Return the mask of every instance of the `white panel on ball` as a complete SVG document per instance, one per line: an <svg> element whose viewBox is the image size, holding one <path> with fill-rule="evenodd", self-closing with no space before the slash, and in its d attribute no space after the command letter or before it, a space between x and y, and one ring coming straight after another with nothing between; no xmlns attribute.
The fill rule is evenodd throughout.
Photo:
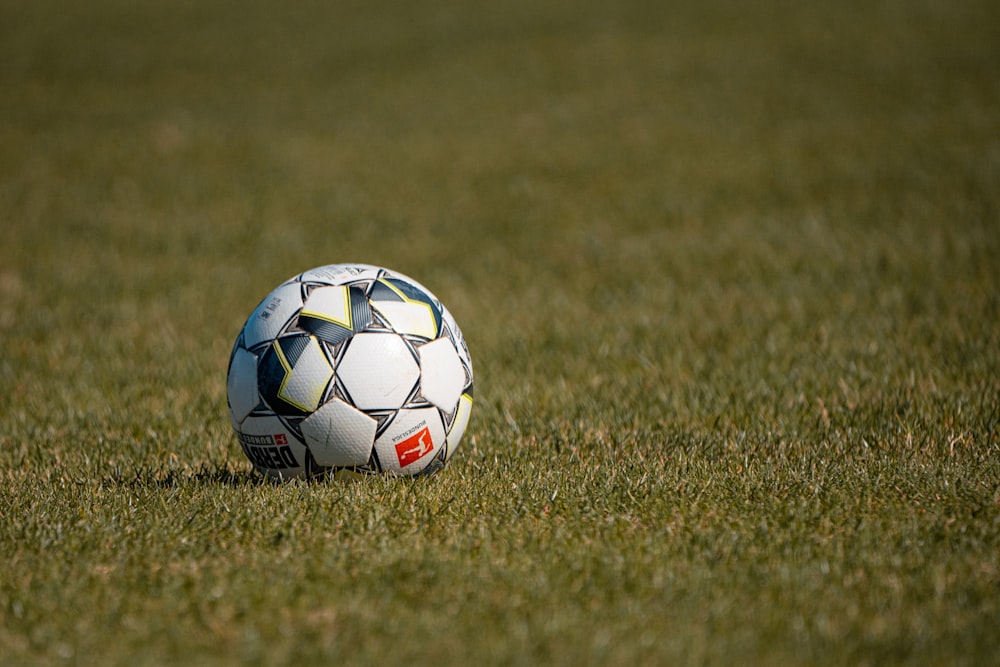
<svg viewBox="0 0 1000 667"><path fill-rule="evenodd" d="M341 325L348 329L352 328L351 304L348 286L318 287L311 292L302 309L302 315L309 315Z"/></svg>
<svg viewBox="0 0 1000 667"><path fill-rule="evenodd" d="M472 363L468 353L468 349L462 333L452 314L447 309L443 309L442 317L446 325L453 335L459 355L465 365L469 370L471 375Z"/></svg>
<svg viewBox="0 0 1000 667"><path fill-rule="evenodd" d="M271 292L250 316L244 328L244 345L248 348L252 348L261 343L273 339L287 322L302 307L301 286L297 283L285 283Z"/></svg>
<svg viewBox="0 0 1000 667"><path fill-rule="evenodd" d="M440 338L418 348L421 371L421 394L436 406L449 413L453 412L460 395L466 384L466 375L456 349L449 338Z"/></svg>
<svg viewBox="0 0 1000 667"><path fill-rule="evenodd" d="M301 423L301 430L316 462L322 467L338 467L361 466L369 462L378 422L339 399L332 399Z"/></svg>
<svg viewBox="0 0 1000 667"><path fill-rule="evenodd" d="M257 469L273 479L288 479L305 474L306 447L284 424L276 415L247 417L236 430L238 440L244 452Z"/></svg>
<svg viewBox="0 0 1000 667"><path fill-rule="evenodd" d="M419 379L419 367L408 346L398 335L386 333L359 333L352 338L337 368L337 374L354 405L363 410L395 410L403 405Z"/></svg>
<svg viewBox="0 0 1000 667"><path fill-rule="evenodd" d="M382 468L387 472L406 475L418 474L434 459L434 454L445 445L446 438L439 412L434 408L400 410L389 426L376 440L375 447Z"/></svg>
<svg viewBox="0 0 1000 667"><path fill-rule="evenodd" d="M414 335L429 339L434 338L437 334L437 327L433 311L430 305L415 301L402 301L372 300L371 305L390 325L392 329L400 333Z"/></svg>
<svg viewBox="0 0 1000 667"><path fill-rule="evenodd" d="M337 285L363 280L376 280L382 271L379 267L365 264L334 264L315 268L304 273L300 277L300 282L316 282Z"/></svg>
<svg viewBox="0 0 1000 667"><path fill-rule="evenodd" d="M257 386L257 360L255 355L242 348L238 348L233 355L227 379L227 396L230 409L230 415L234 426L238 426L257 405L260 401Z"/></svg>

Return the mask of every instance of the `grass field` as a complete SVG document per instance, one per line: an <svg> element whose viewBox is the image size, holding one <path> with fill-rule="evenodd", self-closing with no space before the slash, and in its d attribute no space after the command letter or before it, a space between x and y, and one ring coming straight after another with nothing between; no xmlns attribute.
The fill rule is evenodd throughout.
<svg viewBox="0 0 1000 667"><path fill-rule="evenodd" d="M427 664L611 665L698 664L997 665L1000 636L1000 6L996 2L646 1L226 2L0 1L0 665ZM476 403L466 440L448 468L430 479L272 485L254 476L227 423L224 377L231 344L249 311L280 280L333 261L379 263L418 278L442 299L462 325L476 366Z"/></svg>

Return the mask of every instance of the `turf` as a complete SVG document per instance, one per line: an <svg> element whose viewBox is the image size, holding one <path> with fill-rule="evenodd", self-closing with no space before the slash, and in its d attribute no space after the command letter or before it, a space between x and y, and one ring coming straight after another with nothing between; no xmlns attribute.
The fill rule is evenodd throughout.
<svg viewBox="0 0 1000 667"><path fill-rule="evenodd" d="M1000 10L995 2L572 2L232 2L39 2L0 6L0 664L870 664L997 664L1000 592ZM349 261L382 264L412 275L440 296L462 325L476 365L476 404L464 444L447 469L429 479L270 485L251 473L225 417L225 374L230 346L249 311L277 282L314 265Z"/></svg>

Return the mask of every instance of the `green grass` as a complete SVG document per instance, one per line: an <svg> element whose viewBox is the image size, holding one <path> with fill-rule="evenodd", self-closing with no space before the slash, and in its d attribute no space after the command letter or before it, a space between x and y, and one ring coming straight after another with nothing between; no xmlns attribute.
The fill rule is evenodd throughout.
<svg viewBox="0 0 1000 667"><path fill-rule="evenodd" d="M305 2L62 2L0 2L0 602L0 664L828 664L998 664L1000 600L1000 11L995 2L544 2ZM271 485L252 474L229 429L224 392L229 347L248 313L274 285L302 269L333 262L381 263L414 276L441 297L464 329L476 368L476 403L466 441L448 468L430 479Z"/></svg>

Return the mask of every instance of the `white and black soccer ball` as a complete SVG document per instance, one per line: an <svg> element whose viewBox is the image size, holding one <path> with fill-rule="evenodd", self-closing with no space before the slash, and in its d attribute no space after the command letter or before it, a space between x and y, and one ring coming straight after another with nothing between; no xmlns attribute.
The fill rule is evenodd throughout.
<svg viewBox="0 0 1000 667"><path fill-rule="evenodd" d="M407 276L379 267L360 264L336 264L316 268L289 279L271 292L249 316L234 344L228 368L227 395L230 418L242 449L258 471L275 479L310 477L341 470L375 474L418 475L433 473L444 466L457 449L468 424L473 398L473 372L469 351L455 319L431 292Z"/></svg>

